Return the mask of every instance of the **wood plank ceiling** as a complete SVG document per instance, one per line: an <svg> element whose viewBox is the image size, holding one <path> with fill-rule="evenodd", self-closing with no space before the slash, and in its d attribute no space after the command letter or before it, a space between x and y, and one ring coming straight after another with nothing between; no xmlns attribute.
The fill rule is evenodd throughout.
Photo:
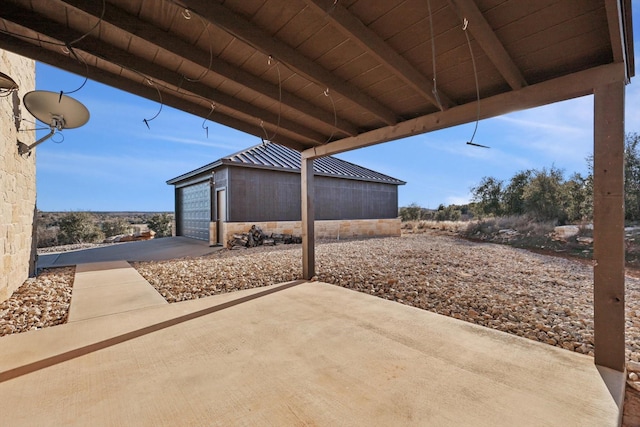
<svg viewBox="0 0 640 427"><path fill-rule="evenodd" d="M174 0L3 0L0 10L0 47L234 128L305 152L308 158L381 142L590 93L596 85L634 76L630 0Z"/></svg>

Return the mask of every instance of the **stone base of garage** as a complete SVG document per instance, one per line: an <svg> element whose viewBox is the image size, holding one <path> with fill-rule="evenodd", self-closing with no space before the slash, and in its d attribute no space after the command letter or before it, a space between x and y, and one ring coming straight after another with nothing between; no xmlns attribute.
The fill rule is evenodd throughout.
<svg viewBox="0 0 640 427"><path fill-rule="evenodd" d="M392 218L390 219L337 220L321 220L315 221L315 238L320 239L347 239L369 237L396 237L401 235L401 218ZM253 225L259 227L267 234L289 234L301 237L302 231L301 221L268 221L266 222L227 222L222 224L222 240L224 247L233 234L247 233ZM216 243L216 233L210 233L212 245ZM211 223L211 229L215 230L215 223Z"/></svg>

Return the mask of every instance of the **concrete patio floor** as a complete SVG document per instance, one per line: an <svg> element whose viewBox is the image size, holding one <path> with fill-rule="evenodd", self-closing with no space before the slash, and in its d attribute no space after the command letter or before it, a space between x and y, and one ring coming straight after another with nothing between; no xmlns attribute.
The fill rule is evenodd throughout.
<svg viewBox="0 0 640 427"><path fill-rule="evenodd" d="M93 316L89 314L64 325L0 338L0 398L4 425L133 425L166 426L188 425L251 426L325 425L400 426L616 426L619 421L619 408L590 357L553 347L324 283L295 282L172 304L127 305ZM125 265L88 265L84 272L124 275ZM114 282L113 296L96 286L104 306L118 299L119 287ZM148 301L158 302L149 290Z"/></svg>

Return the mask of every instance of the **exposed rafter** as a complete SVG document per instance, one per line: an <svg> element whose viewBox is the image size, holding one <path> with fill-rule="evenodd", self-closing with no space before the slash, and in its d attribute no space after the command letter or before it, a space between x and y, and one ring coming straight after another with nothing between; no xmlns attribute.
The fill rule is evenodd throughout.
<svg viewBox="0 0 640 427"><path fill-rule="evenodd" d="M158 101L155 89L179 99L187 112L191 103L201 116L210 114L212 101L219 106L212 117L221 117L221 122L262 137L276 133L301 147L328 150L356 141L355 147L376 135L393 139L425 131L432 124L439 128L460 122L460 112L470 110L468 121L475 120L477 103L469 97L475 89L504 102L521 101L523 106L530 106L529 100L517 98L527 86L524 75L533 82L544 82L612 62L625 63L628 76L633 75L633 57L628 55L631 47L630 0L601 0L598 8L578 2L536 2L535 11L517 1L500 2L486 19L474 0L430 0L438 4L439 64L446 72L438 80L438 88L445 90L452 100L470 102L465 110L453 105L454 115L444 114L424 100L431 87L427 73L423 73L425 47L432 38L424 28L428 3L389 0L372 9L363 4L318 0L295 2L272 0L253 2L192 0L107 0L90 3L82 0L5 0L0 10L0 29L17 42L5 45L14 52L26 43L57 55L27 55L85 75L72 56L39 41L78 39L73 50L88 62L92 70L114 75L117 88L131 91L131 84L142 85L149 98ZM469 19L469 32L487 54L478 57L478 73L483 76L479 85L469 73L462 73L460 29L461 16ZM284 66L288 64L284 85L274 83L274 70L266 68L266 55L271 55ZM609 33L584 31L585 21L602 29L606 21ZM330 109L320 91L330 87L334 109ZM504 48L508 44L523 67L520 71ZM159 84L150 91L143 75ZM492 103L481 100L482 115ZM498 40L492 27L503 29ZM197 19L189 22L185 8ZM567 10L581 17L578 23ZM399 54L392 46L405 46ZM394 124L401 117L408 123ZM192 81L187 77L206 76ZM561 22L563 31L556 31Z"/></svg>
<svg viewBox="0 0 640 427"><path fill-rule="evenodd" d="M206 69L210 68L211 72L230 80L272 100L282 102L283 106L297 110L316 123L315 128L329 126L346 135L355 136L358 132L354 125L343 119L335 117L333 113L322 109L284 90L280 92L280 88L257 77L214 56L210 57L209 53L201 50L177 37L171 35L146 22L141 20L114 6L110 6L105 10L102 20L127 32L166 51L183 57L187 60ZM102 15L102 8L100 3L83 0L65 0L66 3L85 13L89 14L97 18Z"/></svg>
<svg viewBox="0 0 640 427"><path fill-rule="evenodd" d="M614 61L621 62L625 60L625 53L622 42L624 36L621 17L622 17L621 4L620 0L606 0L605 3L607 15L607 20L609 24L609 32L612 46L615 46L613 53Z"/></svg>
<svg viewBox="0 0 640 427"><path fill-rule="evenodd" d="M628 53L624 46L629 42L626 36L628 29L626 31L624 26L631 23L623 21L623 15L624 9L628 9L626 16L630 16L629 12L631 7L628 1L622 0L605 0L605 4L610 38L613 51L613 58L615 62L625 62L629 61L633 64L633 50L628 58ZM634 75L628 72L627 79Z"/></svg>
<svg viewBox="0 0 640 427"><path fill-rule="evenodd" d="M273 38L267 33L250 22L243 17L231 11L216 1L202 0L185 0L185 4L192 10L205 18L218 27L262 52L268 55L273 55L277 60L286 64L291 69L322 86L327 87L334 92L365 109L385 123L391 125L397 122L396 115L390 110L351 84L346 82L287 45Z"/></svg>
<svg viewBox="0 0 640 427"><path fill-rule="evenodd" d="M155 88L132 80L124 81L120 75L113 74L91 65L84 65L67 55L43 48L28 42L17 40L10 36L0 33L0 49L8 49L23 56L41 61L79 75L89 73L88 77L101 83L119 88L128 92L156 102L158 101L158 95ZM163 92L163 103L172 107L242 131L260 138L264 138L264 130L260 127L216 111L212 113L210 107L191 102L167 92ZM300 151L304 146L295 140L284 135L278 135L273 141Z"/></svg>
<svg viewBox="0 0 640 427"><path fill-rule="evenodd" d="M280 128L285 129L307 140L319 143L326 140L326 136L310 130L306 127L290 121L273 113L244 102L236 98L211 88L201 83L186 80L179 74L153 63L132 56L126 52L108 45L92 36L88 36L74 44L74 48L90 52L95 56L126 68L137 71L154 80L165 82L173 86L180 87L189 92L198 94L209 99L216 104L254 118L255 123L263 121L271 124L270 128L276 130ZM56 35L61 42L78 39L82 34L61 25L52 23L46 23L42 17L27 14L19 8L10 4L4 5L3 16L24 27L40 33L49 32Z"/></svg>
<svg viewBox="0 0 640 427"><path fill-rule="evenodd" d="M424 75L417 70L403 57L394 50L383 40L354 16L344 7L332 0L305 0L308 6L320 14L325 15L338 29L361 47L370 55L376 58L397 76L404 81L435 106L444 110L456 104L447 95L439 90L438 95L439 101L434 95L434 86Z"/></svg>
<svg viewBox="0 0 640 427"><path fill-rule="evenodd" d="M521 109L532 108L582 96L592 94L594 87L624 80L624 64L620 63L600 66L533 85L517 90L482 99L479 106L481 119L494 117ZM433 131L471 122L475 120L477 116L478 106L474 103L468 103L442 112L438 112L402 122L394 126L375 130L320 146L308 149L302 153L303 157L311 159L335 154L380 143L408 137Z"/></svg>
<svg viewBox="0 0 640 427"><path fill-rule="evenodd" d="M527 82L519 69L494 32L473 0L449 0L450 4L461 20L468 19L468 29L483 50L513 90L519 89L527 85Z"/></svg>

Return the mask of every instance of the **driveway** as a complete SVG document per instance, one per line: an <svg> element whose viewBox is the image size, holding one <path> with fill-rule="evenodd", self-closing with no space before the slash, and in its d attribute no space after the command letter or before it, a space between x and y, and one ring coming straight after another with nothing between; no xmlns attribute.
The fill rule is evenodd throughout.
<svg viewBox="0 0 640 427"><path fill-rule="evenodd" d="M187 257L194 257L206 255L222 249L221 247L210 247L208 242L179 236L140 241L121 243L81 250L61 253L38 255L37 269L68 266L95 262L118 261L156 261Z"/></svg>

